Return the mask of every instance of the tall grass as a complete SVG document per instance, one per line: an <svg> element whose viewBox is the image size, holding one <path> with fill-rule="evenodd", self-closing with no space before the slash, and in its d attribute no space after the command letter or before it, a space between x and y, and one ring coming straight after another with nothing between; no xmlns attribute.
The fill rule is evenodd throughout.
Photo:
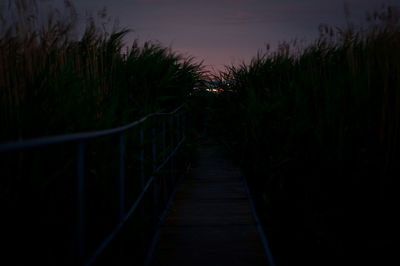
<svg viewBox="0 0 400 266"><path fill-rule="evenodd" d="M98 18L90 16L84 29L80 34L78 15L70 1L65 1L64 11L50 10L46 20L35 1L18 0L9 2L8 9L0 11L0 143L43 136L101 129L119 126L132 122L151 112L164 110L170 111L186 102L196 82L202 79L204 74L202 66L189 57L184 57L157 43L149 42L139 45L137 41L127 48L123 43L124 37L131 31L115 27L110 33L98 26L104 20L109 20L103 11ZM62 144L48 147L0 154L0 200L4 224L1 234L7 247L2 254L4 263L12 259L11 264L39 263L43 265L69 265L77 263L77 222L76 145ZM119 223L118 140L115 136L109 136L85 142L85 238L86 260ZM139 263L144 259L157 219L154 213L153 198L146 194L143 215L135 215L128 223L124 230L106 251L105 264ZM140 192L140 155L139 134L137 128L125 133L126 179L126 203L132 204ZM161 125L155 118L144 125L145 176L152 174L150 129L154 126L160 139ZM117 255L121 237L126 239L127 257ZM174 171L178 172L185 168L186 159L174 163ZM174 132L168 131L167 139L173 138ZM161 148L161 139L156 146Z"/></svg>
<svg viewBox="0 0 400 266"><path fill-rule="evenodd" d="M141 47L136 43L124 50L123 39L130 30L114 28L110 34L96 25L96 18L89 18L83 34L79 38L77 33L78 15L70 1L65 1L64 11L52 10L45 22L35 1L10 1L9 7L0 16L2 23L0 33L0 122L2 126L0 132L0 139L4 140L25 138L103 128L120 125L132 121L139 116L154 110L171 108L182 103L201 75L201 65L194 62L192 58L185 58L158 44L147 42ZM105 19L107 15L102 12L101 17Z"/></svg>
<svg viewBox="0 0 400 266"><path fill-rule="evenodd" d="M338 29L327 26L320 26L320 37L310 46L299 52L294 44L282 43L278 52L259 54L248 64L228 67L221 75L222 79L234 81L228 92L216 96L214 121L215 131L237 155L247 170L250 181L253 186L271 238L271 245L280 265L290 265L301 260L311 264L325 265L337 263L344 259L352 261L374 259L381 263L387 258L388 250L392 244L389 226L394 197L391 188L395 176L399 176L400 76L400 26L398 9L389 7L367 16L367 27Z"/></svg>

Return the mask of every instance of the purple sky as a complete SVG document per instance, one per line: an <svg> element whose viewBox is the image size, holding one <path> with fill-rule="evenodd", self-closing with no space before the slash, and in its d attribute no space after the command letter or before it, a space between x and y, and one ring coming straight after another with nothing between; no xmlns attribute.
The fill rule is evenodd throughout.
<svg viewBox="0 0 400 266"><path fill-rule="evenodd" d="M311 41L315 39L318 34L318 25L322 23L336 26L345 25L344 0L72 0L78 12L84 14L85 10L96 14L103 6L107 7L108 15L119 19L121 26L130 28L134 31L125 39L127 45L137 38L141 41L150 40L158 41L165 45L182 54L194 56L199 61L203 60L208 69L224 69L223 65L237 64L243 61L248 62L259 50L264 49L268 42L274 50L279 41L289 41L295 38ZM400 0L347 0L352 20L356 24L364 20L365 12L381 6L384 3L394 5L399 5ZM52 0L39 0L43 2L52 2ZM62 0L53 0L58 3Z"/></svg>

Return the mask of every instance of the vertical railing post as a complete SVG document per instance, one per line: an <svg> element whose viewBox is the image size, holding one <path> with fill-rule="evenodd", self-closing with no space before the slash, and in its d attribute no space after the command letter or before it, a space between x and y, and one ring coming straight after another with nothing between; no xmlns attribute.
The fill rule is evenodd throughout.
<svg viewBox="0 0 400 266"><path fill-rule="evenodd" d="M165 161L167 156L165 155L167 154L166 147L166 123L165 119L163 119L162 126L162 140L163 156L163 161Z"/></svg>
<svg viewBox="0 0 400 266"><path fill-rule="evenodd" d="M171 126L170 131L170 153L172 153L174 149L174 118L172 114L170 121ZM174 156L172 156L170 160L171 161L170 166L170 174L171 184L174 184Z"/></svg>
<svg viewBox="0 0 400 266"><path fill-rule="evenodd" d="M182 114L182 136L185 137L186 133L185 135L186 127L186 114L184 111Z"/></svg>
<svg viewBox="0 0 400 266"><path fill-rule="evenodd" d="M163 119L162 124L162 145L163 159L163 163L164 163L167 157L166 142L166 121L167 120ZM164 202L166 205L168 198L166 176L167 175L163 175L162 177L163 195Z"/></svg>
<svg viewBox="0 0 400 266"><path fill-rule="evenodd" d="M144 155L144 134L143 125L142 127L141 125L139 134L140 148L140 181L141 193L144 189L144 178L145 174ZM141 211L141 216L144 216L144 204L142 204Z"/></svg>
<svg viewBox="0 0 400 266"><path fill-rule="evenodd" d="M120 204L120 221L121 223L124 219L125 213L125 164L124 159L125 161L124 155L125 151L124 134L120 132L119 137L119 185L120 200L119 198Z"/></svg>
<svg viewBox="0 0 400 266"><path fill-rule="evenodd" d="M84 240L84 166L85 162L84 161L84 157L85 149L83 139L77 143L77 211L78 209L77 218L78 244L77 242L78 248L77 250L78 254L78 265L82 265L84 261L84 248L85 244Z"/></svg>
<svg viewBox="0 0 400 266"><path fill-rule="evenodd" d="M119 135L119 188L120 200L119 198L120 204L120 223L122 223L125 217L125 145L124 134L122 131ZM120 244L120 258L124 258L125 253L124 252L124 240L122 236Z"/></svg>
<svg viewBox="0 0 400 266"><path fill-rule="evenodd" d="M156 140L156 135L155 126L153 126L152 131L152 143L153 171L154 180L153 181L154 193L153 191L154 207L155 217L157 220L158 214L158 180L156 172L157 164L157 159Z"/></svg>
<svg viewBox="0 0 400 266"><path fill-rule="evenodd" d="M180 117L179 112L176 116L176 124L177 122L176 129L176 135L177 141L176 143L178 144L180 140Z"/></svg>

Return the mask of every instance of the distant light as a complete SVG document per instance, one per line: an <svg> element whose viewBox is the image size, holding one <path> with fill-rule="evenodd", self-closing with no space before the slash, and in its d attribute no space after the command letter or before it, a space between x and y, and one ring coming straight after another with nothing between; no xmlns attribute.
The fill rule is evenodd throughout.
<svg viewBox="0 0 400 266"><path fill-rule="evenodd" d="M225 91L221 88L207 88L206 91L214 93L219 93Z"/></svg>

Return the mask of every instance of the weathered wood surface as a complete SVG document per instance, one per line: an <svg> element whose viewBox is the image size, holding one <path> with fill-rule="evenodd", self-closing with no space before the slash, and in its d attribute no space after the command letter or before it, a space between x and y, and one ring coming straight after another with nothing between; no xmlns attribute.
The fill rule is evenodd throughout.
<svg viewBox="0 0 400 266"><path fill-rule="evenodd" d="M267 260L255 222L252 215L248 199L239 169L217 151L216 147L210 143L205 143L198 149L197 158L190 175L186 178L177 193L167 216L165 224L161 229L159 240L151 265L176 266L194 266L198 265L217 266L268 265Z"/></svg>

